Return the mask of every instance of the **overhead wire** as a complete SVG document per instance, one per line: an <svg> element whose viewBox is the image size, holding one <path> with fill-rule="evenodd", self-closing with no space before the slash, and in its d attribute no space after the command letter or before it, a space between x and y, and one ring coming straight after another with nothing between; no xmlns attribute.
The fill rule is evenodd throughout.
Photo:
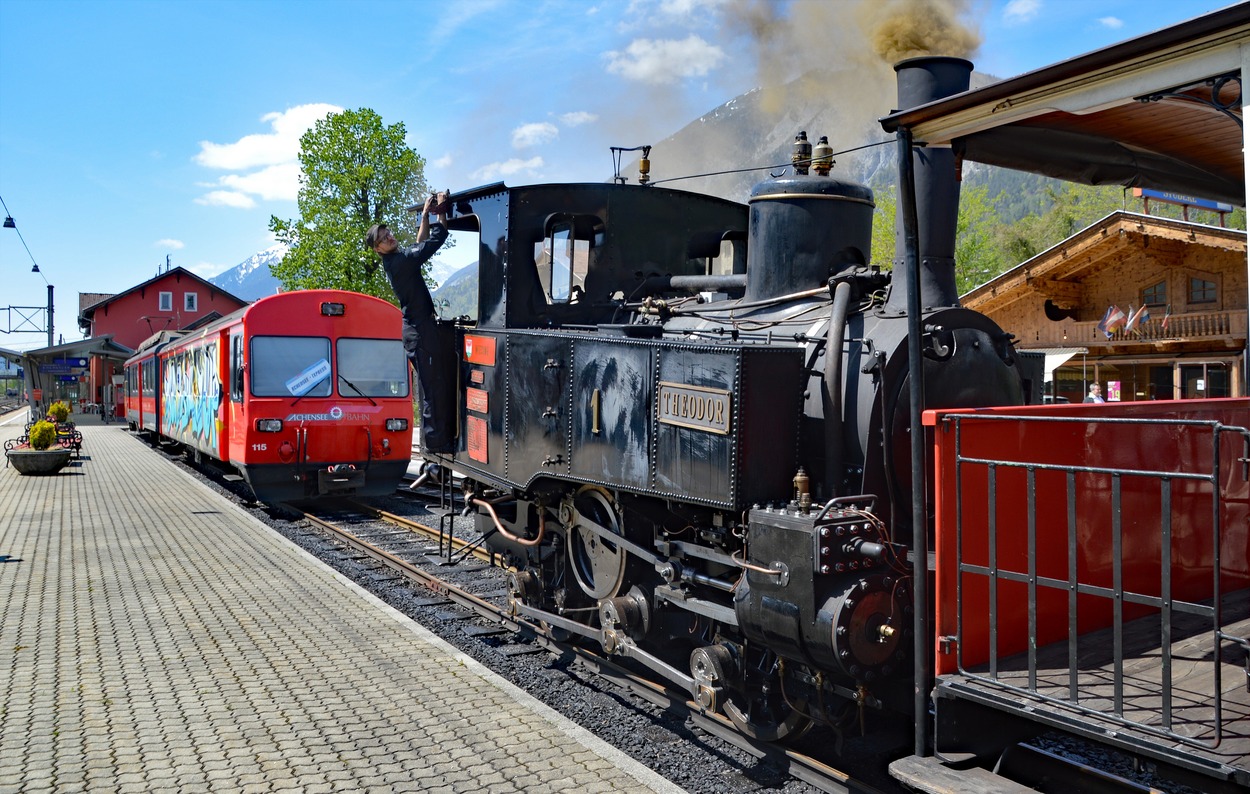
<svg viewBox="0 0 1250 794"><path fill-rule="evenodd" d="M39 267L22 235L20 230L14 221L11 227L16 231L21 242L32 262L34 272L38 273L45 282L46 286L49 283ZM12 215L2 197L0 197L0 205L3 205L6 218L12 220Z"/></svg>
<svg viewBox="0 0 1250 794"><path fill-rule="evenodd" d="M810 165L815 162L816 158L808 158L798 161L789 161L775 165L759 166L688 175L650 181L649 185L653 186L669 182L738 173L743 173L755 171L770 171L774 169L790 167L797 164L805 164ZM871 143L858 146L832 153L831 158L870 148L887 145L897 145L896 140L890 140Z"/></svg>

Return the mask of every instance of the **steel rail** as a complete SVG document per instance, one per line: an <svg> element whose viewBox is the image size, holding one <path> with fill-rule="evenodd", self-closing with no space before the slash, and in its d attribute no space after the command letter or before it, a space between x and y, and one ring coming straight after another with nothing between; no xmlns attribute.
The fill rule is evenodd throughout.
<svg viewBox="0 0 1250 794"><path fill-rule="evenodd" d="M407 578L490 621L533 641L557 655L573 655L577 661L598 676L612 682L648 702L690 720L696 726L758 759L765 759L786 770L787 774L824 791L836 794L884 794L881 790L819 760L773 744L757 741L739 732L727 717L704 710L684 692L679 692L663 683L644 678L609 659L583 647L559 642L544 633L541 627L513 617L504 609L453 584L325 519L297 508L304 518L353 550L360 552ZM379 509L353 502L353 506L391 522L437 539L437 530Z"/></svg>

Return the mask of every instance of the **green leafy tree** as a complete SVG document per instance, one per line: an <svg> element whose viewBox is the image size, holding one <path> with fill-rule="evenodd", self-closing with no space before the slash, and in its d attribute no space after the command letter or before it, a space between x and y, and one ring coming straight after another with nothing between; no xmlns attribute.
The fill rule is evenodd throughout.
<svg viewBox="0 0 1250 794"><path fill-rule="evenodd" d="M1000 224L996 203L990 200L988 186L983 185L962 188L956 232L956 280L960 294L1000 273L1008 266L997 243L994 230ZM897 203L894 188L874 192L875 206L871 262L887 269L892 268L895 251L895 223Z"/></svg>
<svg viewBox="0 0 1250 794"><path fill-rule="evenodd" d="M406 209L422 202L429 192L424 176L424 159L405 144L406 131L402 122L387 126L375 111L365 108L329 114L301 137L300 163L302 172L298 201L299 217L288 221L271 216L269 227L280 241L291 246L281 263L271 268L285 290L323 288L348 289L394 300L377 256L364 246L364 237L371 224L386 222L402 243L415 240L420 215Z"/></svg>
<svg viewBox="0 0 1250 794"><path fill-rule="evenodd" d="M883 270L892 269L895 247L895 230L897 201L894 187L874 191L875 206L873 221L870 263L878 266Z"/></svg>
<svg viewBox="0 0 1250 794"><path fill-rule="evenodd" d="M998 244L1012 266L1028 260L1115 211L1125 207L1125 194L1122 188L1114 186L1092 186L1073 183L1058 183L1044 187L1045 207L1040 213L1029 214L1013 224L1004 226L1000 229Z"/></svg>
<svg viewBox="0 0 1250 794"><path fill-rule="evenodd" d="M994 229L1000 222L995 208L988 195L990 191L986 185L962 188L956 227L956 246L955 253L957 293L961 295L1001 273L1009 267L994 241Z"/></svg>

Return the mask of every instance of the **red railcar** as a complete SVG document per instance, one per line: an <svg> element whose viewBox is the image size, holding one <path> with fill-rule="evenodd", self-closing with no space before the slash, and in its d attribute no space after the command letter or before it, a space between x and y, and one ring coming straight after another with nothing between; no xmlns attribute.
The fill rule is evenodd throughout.
<svg viewBox="0 0 1250 794"><path fill-rule="evenodd" d="M236 468L262 502L276 502L336 494L381 494L393 489L409 466L412 437L412 399L407 359L402 348L400 311L378 298L344 291L311 290L272 295L205 327L172 339L158 338L126 362L126 411L130 427L180 443L198 456L208 456Z"/></svg>

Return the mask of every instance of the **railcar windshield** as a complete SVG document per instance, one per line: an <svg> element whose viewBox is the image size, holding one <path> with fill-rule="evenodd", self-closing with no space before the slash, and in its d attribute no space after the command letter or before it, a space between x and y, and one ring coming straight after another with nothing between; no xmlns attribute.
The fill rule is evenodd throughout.
<svg viewBox="0 0 1250 794"><path fill-rule="evenodd" d="M322 337L295 337L257 336L252 339L250 361L251 389L253 396L284 397L325 397L331 394L332 386L330 356L330 339Z"/></svg>
<svg viewBox="0 0 1250 794"><path fill-rule="evenodd" d="M409 392L408 361L400 340L341 338L337 342L337 359L339 378L339 393L345 397L355 396L380 397L407 397Z"/></svg>

